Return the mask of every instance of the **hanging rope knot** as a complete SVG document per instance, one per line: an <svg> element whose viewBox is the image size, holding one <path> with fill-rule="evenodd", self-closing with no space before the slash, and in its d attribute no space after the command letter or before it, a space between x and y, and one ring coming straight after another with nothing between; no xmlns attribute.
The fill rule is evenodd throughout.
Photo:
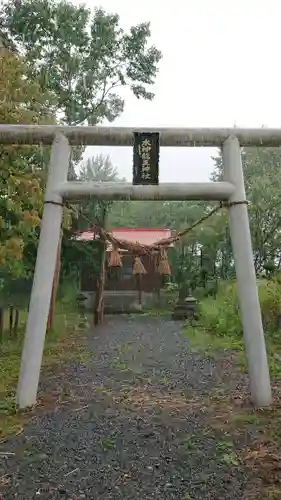
<svg viewBox="0 0 281 500"><path fill-rule="evenodd" d="M147 274L147 272L140 258L141 257L136 256L134 259L133 265L132 272L134 275L140 275Z"/></svg>
<svg viewBox="0 0 281 500"><path fill-rule="evenodd" d="M115 245L114 244L110 253L109 252L108 265L110 267L122 267L122 260L118 247Z"/></svg>
<svg viewBox="0 0 281 500"><path fill-rule="evenodd" d="M170 276L171 275L171 271L170 266L168 261L168 257L166 249L162 247L160 250L160 256L159 260L158 269L157 270L160 275L166 275Z"/></svg>

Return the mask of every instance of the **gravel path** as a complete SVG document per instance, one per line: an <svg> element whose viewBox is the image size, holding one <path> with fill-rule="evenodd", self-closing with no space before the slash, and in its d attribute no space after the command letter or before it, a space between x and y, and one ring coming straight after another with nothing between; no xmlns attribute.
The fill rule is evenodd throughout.
<svg viewBox="0 0 281 500"><path fill-rule="evenodd" d="M125 317L109 317L104 324L89 335L91 357L85 366L69 366L65 373L48 380L49 391L55 399L59 397L60 401L56 408L37 415L26 428L24 434L0 446L0 474L9 485L2 490L2 499L42 499L153 500L241 499L248 479L248 471L235 460L225 436L217 434L209 427L206 416L202 410L202 398L221 382L218 370L211 362L191 353L183 334L183 324L163 318L140 317L135 318Z"/></svg>

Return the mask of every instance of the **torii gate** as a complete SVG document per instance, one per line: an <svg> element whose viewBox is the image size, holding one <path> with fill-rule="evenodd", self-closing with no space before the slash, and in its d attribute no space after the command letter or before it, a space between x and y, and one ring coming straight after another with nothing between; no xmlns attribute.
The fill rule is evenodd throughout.
<svg viewBox="0 0 281 500"><path fill-rule="evenodd" d="M209 200L228 201L230 232L236 271L241 317L243 327L245 347L250 380L252 402L258 407L269 406L272 401L270 381L262 321L254 266L241 157L240 146L265 146L269 147L281 145L281 129L198 129L145 129L146 132L159 132L161 146L173 147L201 146L222 147L224 182L192 183L166 183L158 185L133 185L129 183L102 183L67 181L71 149L71 145L132 146L134 133L144 131L130 128L81 126L23 125L0 125L0 144L52 144L51 156L45 198L45 203L27 323L17 393L17 401L20 408L28 407L36 403L42 358L60 233L64 200L79 199L91 196L98 199L163 200Z"/></svg>

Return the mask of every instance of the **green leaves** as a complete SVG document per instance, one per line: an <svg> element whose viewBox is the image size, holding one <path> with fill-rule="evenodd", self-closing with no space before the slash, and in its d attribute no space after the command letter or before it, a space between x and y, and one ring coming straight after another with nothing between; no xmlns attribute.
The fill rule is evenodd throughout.
<svg viewBox="0 0 281 500"><path fill-rule="evenodd" d="M264 266L269 261L274 261L276 267L280 266L281 258L281 200L280 196L281 184L280 170L281 162L281 152L280 148L244 148L242 151L242 156L244 171L244 177L246 193L250 203L248 210L249 214L252 238L255 265L257 272L268 271ZM220 155L215 159L215 170L213 174L213 180L219 180L222 176L222 159ZM231 246L225 244L224 254L229 262L231 258Z"/></svg>
<svg viewBox="0 0 281 500"><path fill-rule="evenodd" d="M9 43L15 45L23 57L23 61L10 55L2 72L4 78L0 85L0 123L28 123L51 122L54 115L57 121L70 125L83 124L95 125L105 120L111 122L123 112L124 101L119 92L124 86L129 87L137 98L152 99L151 87L154 83L161 54L155 47L149 46L150 28L148 22L132 27L127 33L120 27L119 16L96 8L93 13L83 5L77 6L68 1L44 0L6 0L2 6L0 17L1 29ZM1 174L0 211L1 241L15 233L21 242L34 238L33 244L37 241L36 216L42 206L42 189L45 179L45 166L48 155L40 155L39 148L14 148L0 150ZM85 179L116 180L116 172L107 160L96 160L94 171L88 164L81 173ZM97 220L103 225L110 204L89 201L83 205L83 213L90 220ZM82 148L73 148L71 176L75 178L74 165L80 160ZM26 178L30 182L30 174L40 181L38 187L31 192L29 188L24 192ZM74 215L70 208L64 211L64 225L69 226L69 218ZM5 249L0 240L0 259L3 264Z"/></svg>
<svg viewBox="0 0 281 500"><path fill-rule="evenodd" d="M44 162L49 158L46 150L41 157L40 147L12 145L0 147L0 259L1 273L4 269L14 276L22 276L28 272L23 260L24 248L27 242L37 239L38 230L43 203L44 169ZM5 123L51 123L51 117L49 109L50 96L41 92L36 81L28 79L27 70L21 59L16 55L8 50L1 52L0 93L0 122Z"/></svg>
<svg viewBox="0 0 281 500"><path fill-rule="evenodd" d="M39 79L41 88L52 93L57 99L57 108L61 122L69 124L97 124L106 119L111 122L123 112L124 102L118 92L122 86L129 86L137 98L152 99L154 95L149 88L154 83L161 54L154 46L149 46L150 28L149 23L142 23L130 29L126 34L119 24L119 16L115 14L107 14L103 9L95 9L94 14L84 6L76 6L67 1L41 0L8 0L4 5L0 21L14 42L23 50L32 75Z"/></svg>

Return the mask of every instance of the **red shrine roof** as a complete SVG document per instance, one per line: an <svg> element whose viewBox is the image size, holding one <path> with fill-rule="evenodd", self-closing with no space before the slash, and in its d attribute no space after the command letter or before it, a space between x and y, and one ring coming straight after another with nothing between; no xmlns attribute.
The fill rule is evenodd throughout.
<svg viewBox="0 0 281 500"><path fill-rule="evenodd" d="M111 231L112 236L117 239L122 240L126 240L132 243L136 243L137 242L143 245L150 245L154 244L163 239L169 238L172 234L172 231L170 229L160 228L116 228ZM98 239L100 236L93 231L83 231L77 236L77 240L82 241L88 241ZM110 251L110 246L106 249ZM173 244L168 245L173 247Z"/></svg>

